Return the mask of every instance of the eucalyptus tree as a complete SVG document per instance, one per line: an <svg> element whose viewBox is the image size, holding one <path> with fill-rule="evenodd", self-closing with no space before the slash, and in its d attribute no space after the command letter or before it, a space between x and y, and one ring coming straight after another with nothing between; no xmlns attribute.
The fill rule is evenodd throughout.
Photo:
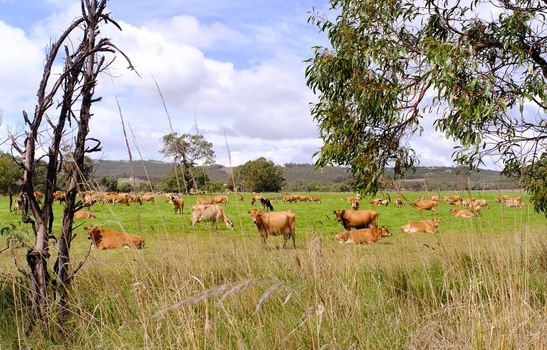
<svg viewBox="0 0 547 350"><path fill-rule="evenodd" d="M198 165L210 165L214 163L215 157L212 143L208 142L203 135L197 135L170 133L162 137L163 147L161 152L164 156L173 158L175 165L171 173L178 183L178 171L182 169L182 180L186 191L188 191L187 182L192 181L193 188L198 189L198 182L194 173ZM179 189L182 187L177 185Z"/></svg>
<svg viewBox="0 0 547 350"><path fill-rule="evenodd" d="M436 129L459 143L453 154L454 160L473 169L483 164L487 155L503 163L505 174L524 178L544 162L537 163L547 147L547 33L546 20L547 2L540 0L479 0L459 1L437 0L331 0L329 14L313 12L308 20L328 36L330 45L314 47L314 54L306 70L307 85L318 95L318 102L312 105L311 112L319 127L324 144L318 154L317 166L340 164L350 166L356 181L357 188L366 193L375 193L385 166L392 165L399 176L419 162L408 141L410 137L423 131L423 118L428 114L434 115ZM539 186L527 186L527 181L522 182L532 192L547 197L545 181ZM546 210L545 201L536 201L536 210Z"/></svg>

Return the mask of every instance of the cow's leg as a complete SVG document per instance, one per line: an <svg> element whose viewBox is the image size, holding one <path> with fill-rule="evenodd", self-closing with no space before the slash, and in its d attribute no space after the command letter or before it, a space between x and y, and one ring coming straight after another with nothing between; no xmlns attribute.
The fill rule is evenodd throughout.
<svg viewBox="0 0 547 350"><path fill-rule="evenodd" d="M261 238L263 247L267 249L268 248L267 243L267 235L261 234Z"/></svg>
<svg viewBox="0 0 547 350"><path fill-rule="evenodd" d="M295 234L293 233L295 232L291 233L291 235L293 243L293 248L296 249L295 238Z"/></svg>

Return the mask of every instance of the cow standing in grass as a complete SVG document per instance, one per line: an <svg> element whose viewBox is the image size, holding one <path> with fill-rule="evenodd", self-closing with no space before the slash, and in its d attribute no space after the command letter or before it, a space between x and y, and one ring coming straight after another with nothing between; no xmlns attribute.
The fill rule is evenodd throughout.
<svg viewBox="0 0 547 350"><path fill-rule="evenodd" d="M171 202L173 203L174 207L175 214L179 213L183 215L184 199L176 195L172 195L171 198Z"/></svg>
<svg viewBox="0 0 547 350"><path fill-rule="evenodd" d="M267 208L271 211L273 211L274 210L270 200L264 197L260 199L261 205L263 210Z"/></svg>
<svg viewBox="0 0 547 350"><path fill-rule="evenodd" d="M346 230L350 230L352 228L358 229L365 228L377 228L378 224L378 212L373 210L335 210L334 212L336 216L337 221L341 223Z"/></svg>
<svg viewBox="0 0 547 350"><path fill-rule="evenodd" d="M264 246L267 247L267 240L268 236L276 236L283 235L284 239L283 248L286 248L286 241L292 238L293 248L296 248L295 241L295 215L292 211L276 212L264 212L255 209L249 212L249 213L260 234Z"/></svg>
<svg viewBox="0 0 547 350"><path fill-rule="evenodd" d="M216 229L219 222L223 221L229 229L233 229L234 226L232 221L228 217L223 207L215 204L209 205L193 205L192 210L191 219L193 229L196 223L202 221L207 221L212 222Z"/></svg>

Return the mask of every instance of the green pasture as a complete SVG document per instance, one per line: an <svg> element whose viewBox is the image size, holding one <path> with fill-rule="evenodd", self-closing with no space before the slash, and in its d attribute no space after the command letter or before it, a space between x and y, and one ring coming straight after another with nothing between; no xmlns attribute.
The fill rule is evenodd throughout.
<svg viewBox="0 0 547 350"><path fill-rule="evenodd" d="M230 230L222 223L217 229L208 223L198 223L193 231L190 222L190 209L197 196L185 196L184 214L176 214L165 196L139 206L97 204L91 209L98 218L77 221L72 252L73 265L78 264L88 252L89 244L83 226L94 225L139 234L147 240L143 250L122 249L110 251L91 250L89 257L73 282L71 302L73 313L70 336L37 327L28 335L24 335L29 315L26 284L15 267L12 255L25 267L25 247L0 253L0 348L112 348L275 349L448 348L539 348L546 345L547 219L534 211L526 196L520 193L503 193L524 196L526 205L520 209L504 209L494 199L499 192L480 192L471 196L486 199L491 206L472 219L455 218L449 213L450 205L441 203L436 214L406 206L373 207L379 212L379 223L395 233L370 247L335 243L333 235L344 230L334 219L333 209L351 209L347 201L348 193L313 193L321 197L321 202L282 203L280 194L268 194L276 211L291 210L296 214L296 249L280 249L282 237L269 237L267 250L262 247L257 231L247 212L260 206L250 204L250 194L240 202L234 194L225 208L237 228ZM8 199L0 196L0 227L14 223L18 233L30 245L29 227L18 223L20 217L8 211ZM403 233L398 228L408 222L438 218L442 221L437 234ZM369 198L362 198L361 209L373 209ZM429 193L403 193L410 201ZM61 218L62 204L56 204L56 217ZM5 239L0 236L0 249L5 247Z"/></svg>

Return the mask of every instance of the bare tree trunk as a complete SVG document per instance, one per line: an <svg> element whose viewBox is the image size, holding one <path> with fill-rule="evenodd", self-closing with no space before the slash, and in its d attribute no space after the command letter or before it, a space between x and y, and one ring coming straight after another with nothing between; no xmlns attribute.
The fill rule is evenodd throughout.
<svg viewBox="0 0 547 350"><path fill-rule="evenodd" d="M35 235L35 245L27 254L27 261L31 271L29 275L33 309L36 319L45 321L51 304L59 291L60 324L63 328L68 314L67 301L68 289L72 276L69 271L71 242L74 236L72 230L74 212L80 208L81 203L77 203L76 197L81 181L85 154L99 150L99 141L95 147L86 148L92 104L97 101L93 97L98 75L113 62L106 62L104 54L121 53L127 60L132 70L132 65L128 58L107 39L96 39L100 32L99 27L101 23L111 23L120 28L105 11L107 0L81 0L82 16L74 21L51 47L45 63L44 71L37 95L38 100L32 121L24 111L23 118L29 129L22 148L16 138L12 136L12 145L24 158L22 164L24 175L22 183L23 201L22 222L31 224ZM67 122L77 124L78 133L75 141L72 159L73 163L69 171L67 192L61 232L58 242L58 253L54 268L57 278L56 283L51 283L48 269L49 249L49 241L52 236L53 217L53 194L56 189L56 175L62 167L61 147ZM34 196L32 177L36 165L35 156L38 145L38 136L45 127L44 118L52 132L48 152L47 181L44 196L44 201L41 207ZM59 90L62 90L62 98L55 124L45 113L52 107ZM65 54L63 73L54 75L51 70L63 46ZM83 30L83 40L78 46L64 45L70 35L79 28ZM69 53L69 47L77 47L75 52ZM52 75L58 78L52 81ZM79 110L79 116L74 112Z"/></svg>

